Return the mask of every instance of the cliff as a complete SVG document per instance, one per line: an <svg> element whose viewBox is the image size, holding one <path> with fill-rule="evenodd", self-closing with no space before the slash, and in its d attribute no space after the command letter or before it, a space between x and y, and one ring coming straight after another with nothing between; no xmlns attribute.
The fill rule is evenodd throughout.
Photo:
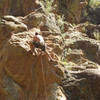
<svg viewBox="0 0 100 100"><path fill-rule="evenodd" d="M0 100L99 100L100 98L99 94L100 90L100 74L99 76L100 68L100 35L99 37L100 29L100 25L96 25L87 21L83 15L89 2L89 0L85 1L75 0L58 0L52 1L46 0L48 1L42 0L1 0L0 3ZM38 49L37 51L37 55L35 55L30 52L31 48L30 49L29 43L33 38L36 32L39 32L43 37L45 41L49 55L52 57L53 61L50 61L49 56L44 52ZM82 20L85 19L85 21Z"/></svg>

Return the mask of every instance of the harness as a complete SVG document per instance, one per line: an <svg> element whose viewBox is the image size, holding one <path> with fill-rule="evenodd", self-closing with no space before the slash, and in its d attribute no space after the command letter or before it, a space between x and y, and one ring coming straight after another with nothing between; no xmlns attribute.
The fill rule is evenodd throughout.
<svg viewBox="0 0 100 100"><path fill-rule="evenodd" d="M33 41L32 44L33 45L37 48L39 48L43 51L45 52L45 45L43 45L39 42L37 41Z"/></svg>

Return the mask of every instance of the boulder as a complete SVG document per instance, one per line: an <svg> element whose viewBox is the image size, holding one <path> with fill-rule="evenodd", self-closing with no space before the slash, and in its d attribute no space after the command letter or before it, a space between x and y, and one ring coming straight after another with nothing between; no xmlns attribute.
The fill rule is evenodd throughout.
<svg viewBox="0 0 100 100"><path fill-rule="evenodd" d="M100 1L98 0L89 0L89 4L87 8L88 17L87 15L88 22L89 21L94 24L100 24L100 18L99 20L100 16Z"/></svg>
<svg viewBox="0 0 100 100"><path fill-rule="evenodd" d="M100 25L90 24L89 24L85 26L86 32L89 38L91 38L99 40L100 38Z"/></svg>
<svg viewBox="0 0 100 100"><path fill-rule="evenodd" d="M55 14L51 13L50 13L47 15L46 15L43 13L38 13L40 12L36 13L33 12L23 18L22 21L24 23L28 26L29 29L35 27L40 28L42 32L43 31L47 31L47 33L44 34L48 34L49 31L49 35L51 30L52 33L53 32L57 33L61 33L59 26L57 26L56 18Z"/></svg>
<svg viewBox="0 0 100 100"><path fill-rule="evenodd" d="M42 24L40 23L43 23L43 20L44 18L42 13L35 13L33 12L23 18L22 21L24 23L28 26L29 29L34 27L38 27Z"/></svg>
<svg viewBox="0 0 100 100"><path fill-rule="evenodd" d="M81 21L82 17L82 12L85 7L86 7L87 3L85 0L81 2L79 1L81 0L62 0L64 1L60 0L59 0L58 5L59 5L58 8L59 10L57 11L59 11L63 14L64 14L68 22L75 23L79 23Z"/></svg>
<svg viewBox="0 0 100 100"><path fill-rule="evenodd" d="M100 56L99 57L100 51L100 41L95 40L88 38L88 36L84 33L79 32L74 29L72 30L70 30L67 34L66 32L65 38L66 38L65 42L65 46L63 47L62 56L63 57L65 62L69 63L68 65L67 63L68 68L70 68L72 70L78 70L77 66L82 66L82 70L90 68L88 69L95 69L100 67L100 60L99 62ZM70 66L70 62L74 63L72 66L71 64ZM80 68L79 69L80 71Z"/></svg>
<svg viewBox="0 0 100 100"><path fill-rule="evenodd" d="M13 16L5 16L3 17L2 18L0 24L0 44L2 44L2 42L3 42L11 37L12 34L15 33L26 31L27 31L27 26L23 23L17 18L16 18Z"/></svg>
<svg viewBox="0 0 100 100"><path fill-rule="evenodd" d="M90 70L78 71L80 72L75 71L71 71L69 72L65 71L66 73L66 77L63 81L63 87L65 91L67 96L68 96L68 100L98 100L100 98L99 94L100 90L99 86L100 88L100 70L94 69L96 70L92 69L94 70L88 69Z"/></svg>

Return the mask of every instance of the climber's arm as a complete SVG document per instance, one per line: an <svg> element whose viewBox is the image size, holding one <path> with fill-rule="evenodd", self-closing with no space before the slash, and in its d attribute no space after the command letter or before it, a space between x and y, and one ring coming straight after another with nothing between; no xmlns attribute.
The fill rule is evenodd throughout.
<svg viewBox="0 0 100 100"><path fill-rule="evenodd" d="M33 44L32 45L32 41L28 42L30 49L28 52L32 54L33 54L33 53L35 50L35 48Z"/></svg>

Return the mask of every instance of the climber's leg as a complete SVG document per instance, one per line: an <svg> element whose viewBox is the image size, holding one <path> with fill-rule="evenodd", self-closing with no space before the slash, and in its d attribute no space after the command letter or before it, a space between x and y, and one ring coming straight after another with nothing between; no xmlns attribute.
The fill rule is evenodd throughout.
<svg viewBox="0 0 100 100"><path fill-rule="evenodd" d="M47 55L49 59L49 61L54 61L52 57L50 55L48 51L46 50L45 52Z"/></svg>
<svg viewBox="0 0 100 100"><path fill-rule="evenodd" d="M34 42L31 42L29 43L30 47L30 51L28 52L32 53L32 55L36 56L37 55L37 51L36 48L38 44L33 41Z"/></svg>
<svg viewBox="0 0 100 100"><path fill-rule="evenodd" d="M41 45L41 47L40 47L43 52L45 52L48 57L50 61L54 61L46 49L46 45Z"/></svg>

